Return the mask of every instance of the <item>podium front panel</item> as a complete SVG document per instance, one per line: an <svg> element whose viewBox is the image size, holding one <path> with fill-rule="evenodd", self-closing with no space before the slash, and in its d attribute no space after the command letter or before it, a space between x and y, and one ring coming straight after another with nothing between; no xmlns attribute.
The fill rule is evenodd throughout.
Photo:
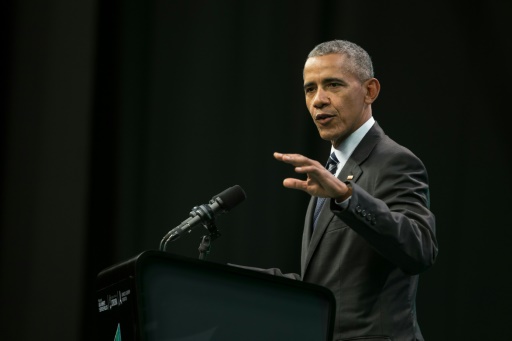
<svg viewBox="0 0 512 341"><path fill-rule="evenodd" d="M138 340L151 341L174 340L178 341L207 340L331 340L335 304L333 294L323 287L257 272L199 260L183 258L155 251L147 251L130 262L99 275L108 279L98 291L98 305L102 299L106 303L113 298L117 304L100 312L101 334L110 341L119 334L123 341Z"/></svg>

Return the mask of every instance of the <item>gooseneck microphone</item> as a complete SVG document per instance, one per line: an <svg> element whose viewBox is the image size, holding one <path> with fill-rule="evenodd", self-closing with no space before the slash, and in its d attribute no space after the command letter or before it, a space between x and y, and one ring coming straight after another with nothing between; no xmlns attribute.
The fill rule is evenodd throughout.
<svg viewBox="0 0 512 341"><path fill-rule="evenodd" d="M238 185L236 185L228 188L219 194L214 196L209 203L194 207L190 213L188 218L179 225L167 233L162 239L160 245L160 249L165 251L166 245L169 241L173 241L179 238L184 232L191 232L191 230L199 225L203 225L206 227L213 224L216 216L229 211L246 199L246 195L243 189Z"/></svg>

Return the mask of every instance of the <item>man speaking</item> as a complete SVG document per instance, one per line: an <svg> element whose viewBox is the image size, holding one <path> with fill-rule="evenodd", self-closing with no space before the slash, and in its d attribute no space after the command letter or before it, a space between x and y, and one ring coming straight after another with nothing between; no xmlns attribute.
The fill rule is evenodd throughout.
<svg viewBox="0 0 512 341"><path fill-rule="evenodd" d="M301 275L283 274L277 269L266 269L268 273L294 278L328 287L334 294L337 303L333 340L389 340L400 341L423 340L416 316L415 301L419 274L434 264L438 251L435 230L435 219L429 208L429 189L427 171L422 161L409 150L389 138L373 117L372 104L379 95L380 83L374 76L372 62L367 52L353 42L335 40L319 44L309 54L303 70L305 99L307 107L322 139L331 142L330 155L326 155L327 163L321 163L298 154L274 153L276 159L291 165L300 176L283 180L284 187L305 191L312 196L305 218L302 244Z"/></svg>

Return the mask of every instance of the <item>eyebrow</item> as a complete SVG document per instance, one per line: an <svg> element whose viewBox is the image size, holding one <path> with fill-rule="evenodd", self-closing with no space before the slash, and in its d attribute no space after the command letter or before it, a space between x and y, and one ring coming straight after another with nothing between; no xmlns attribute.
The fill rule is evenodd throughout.
<svg viewBox="0 0 512 341"><path fill-rule="evenodd" d="M324 79L322 83L328 83L335 82L344 83L344 84L346 83L343 79L334 77L330 77L332 78L328 78Z"/></svg>
<svg viewBox="0 0 512 341"><path fill-rule="evenodd" d="M304 89L304 90L312 86L313 85L315 84L312 82L307 82L309 83L305 83L303 87Z"/></svg>
<svg viewBox="0 0 512 341"><path fill-rule="evenodd" d="M342 79L334 77L328 77L330 78L326 78L321 81L322 84L326 84L334 82L345 84L347 83ZM307 82L309 83L305 83L303 87L305 89L311 86L315 85L315 83L313 82Z"/></svg>

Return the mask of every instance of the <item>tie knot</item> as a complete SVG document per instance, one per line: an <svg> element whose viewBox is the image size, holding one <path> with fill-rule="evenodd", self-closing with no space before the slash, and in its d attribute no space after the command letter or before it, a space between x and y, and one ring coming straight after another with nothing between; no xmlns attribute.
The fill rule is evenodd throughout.
<svg viewBox="0 0 512 341"><path fill-rule="evenodd" d="M334 152L332 152L327 162L326 167L330 172L334 174L338 165L339 161L336 156Z"/></svg>

